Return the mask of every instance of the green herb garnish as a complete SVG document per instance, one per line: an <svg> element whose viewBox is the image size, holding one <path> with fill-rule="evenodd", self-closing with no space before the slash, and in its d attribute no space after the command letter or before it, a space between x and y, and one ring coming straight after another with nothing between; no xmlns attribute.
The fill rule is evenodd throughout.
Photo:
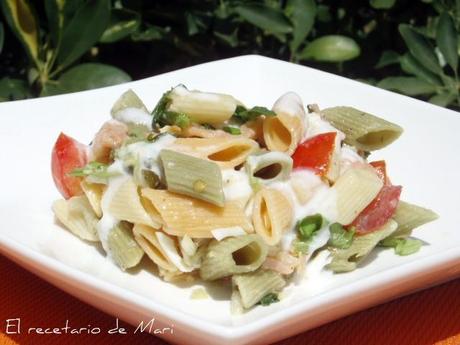
<svg viewBox="0 0 460 345"><path fill-rule="evenodd" d="M298 232L298 236L301 241L308 241L312 238L314 234L322 228L324 222L323 217L319 214L313 214L315 215L308 216L301 220L298 224L297 230Z"/></svg>
<svg viewBox="0 0 460 345"><path fill-rule="evenodd" d="M353 241L355 233L355 228L353 227L349 230L345 230L341 224L337 223L334 223L330 225L329 229L331 236L329 240L329 245L341 249L346 249L350 247Z"/></svg>
<svg viewBox="0 0 460 345"><path fill-rule="evenodd" d="M241 133L241 132L240 128L231 126L226 126L222 128L224 131L233 135L240 135Z"/></svg>
<svg viewBox="0 0 460 345"><path fill-rule="evenodd" d="M250 109L245 108L244 106L238 105L235 110L234 114L231 117L241 123L243 123L254 120L258 117L262 115L271 116L276 116L276 113L264 107L258 106L256 106Z"/></svg>
<svg viewBox="0 0 460 345"><path fill-rule="evenodd" d="M91 176L97 178L108 178L116 175L119 173L113 172L108 172L108 165L95 161L89 163L84 167L75 169L68 174L68 175L76 177L84 177Z"/></svg>
<svg viewBox="0 0 460 345"><path fill-rule="evenodd" d="M418 252L423 244L423 242L417 239L409 238L392 238L390 237L383 240L378 244L381 246L388 247L392 247L397 255L404 256L412 254Z"/></svg>
<svg viewBox="0 0 460 345"><path fill-rule="evenodd" d="M259 302L259 304L263 306L267 306L273 303L279 302L279 299L277 294L273 293L269 293L263 297L262 298Z"/></svg>
<svg viewBox="0 0 460 345"><path fill-rule="evenodd" d="M209 130L213 130L216 128L210 124L206 123L203 124L201 124L202 127Z"/></svg>
<svg viewBox="0 0 460 345"><path fill-rule="evenodd" d="M170 105L171 101L170 96L171 90L167 92L165 92L155 107L152 112L153 118L152 123L152 127L155 127L157 125L161 127L168 125L175 125L181 128L186 128L190 126L191 122L189 117L185 114L180 112L176 112L167 110Z"/></svg>

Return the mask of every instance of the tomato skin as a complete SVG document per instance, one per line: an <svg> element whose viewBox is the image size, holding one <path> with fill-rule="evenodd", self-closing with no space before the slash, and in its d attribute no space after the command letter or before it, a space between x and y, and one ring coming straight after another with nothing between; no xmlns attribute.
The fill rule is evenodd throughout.
<svg viewBox="0 0 460 345"><path fill-rule="evenodd" d="M391 185L391 182L387 174L386 167L386 162L383 160L379 160L381 161L374 161L369 163L376 171L378 176L385 184L386 185Z"/></svg>
<svg viewBox="0 0 460 345"><path fill-rule="evenodd" d="M329 169L335 146L335 141L337 132L329 132L325 133L319 134L305 141L299 145L293 155L292 154L294 168L307 168L313 170L318 176L325 176Z"/></svg>
<svg viewBox="0 0 460 345"><path fill-rule="evenodd" d="M83 192L80 185L81 178L70 176L68 175L73 169L85 166L88 160L87 153L87 146L64 134L61 132L52 150L51 165L52 174L54 182L57 188L62 195L66 199L76 195L81 195Z"/></svg>
<svg viewBox="0 0 460 345"><path fill-rule="evenodd" d="M393 186L386 171L386 162L383 160L369 163L375 170L378 176L384 183L384 185L375 198L357 217L347 228L355 227L357 235L362 235L376 230L385 224L394 214L398 205L400 196L402 190L402 186Z"/></svg>
<svg viewBox="0 0 460 345"><path fill-rule="evenodd" d="M402 190L402 186L384 185L376 197L358 216L348 227L354 226L357 234L360 235L368 233L376 230L385 224L394 214L398 205L400 196Z"/></svg>

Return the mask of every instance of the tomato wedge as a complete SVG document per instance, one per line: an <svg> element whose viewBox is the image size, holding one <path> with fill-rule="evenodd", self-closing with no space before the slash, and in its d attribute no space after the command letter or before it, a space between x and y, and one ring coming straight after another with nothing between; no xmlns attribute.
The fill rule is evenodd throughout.
<svg viewBox="0 0 460 345"><path fill-rule="evenodd" d="M79 178L68 175L73 169L85 166L88 160L87 153L87 146L64 134L61 132L53 148L52 153L51 166L53 179L57 188L62 195L67 199L75 195L79 195L83 193L80 185L81 179Z"/></svg>
<svg viewBox="0 0 460 345"><path fill-rule="evenodd" d="M329 132L325 133L319 134L305 141L299 145L293 155L292 154L294 168L308 168L313 170L318 176L325 176L329 170L335 146L335 141L337 132Z"/></svg>
<svg viewBox="0 0 460 345"><path fill-rule="evenodd" d="M355 227L357 234L365 234L376 230L385 224L394 214L398 205L402 187L392 185L386 171L386 165L385 161L376 161L369 164L374 167L379 177L384 183L384 185L373 201L366 207L348 227Z"/></svg>
<svg viewBox="0 0 460 345"><path fill-rule="evenodd" d="M381 161L375 161L368 163L372 166L373 166L377 173L377 174L382 181L387 185L391 185L391 182L387 174L386 169L386 162L383 160L379 160Z"/></svg>

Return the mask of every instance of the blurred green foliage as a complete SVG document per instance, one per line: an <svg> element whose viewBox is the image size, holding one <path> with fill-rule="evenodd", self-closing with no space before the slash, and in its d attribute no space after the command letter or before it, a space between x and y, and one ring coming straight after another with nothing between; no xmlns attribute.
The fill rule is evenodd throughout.
<svg viewBox="0 0 460 345"><path fill-rule="evenodd" d="M45 0L38 2L23 0L0 0L3 16L0 21L0 100L12 100L71 92L120 83L207 61L245 54L259 54L308 65L426 100L442 106L459 107L458 63L460 31L460 0L253 0L180 0L160 1L138 0Z"/></svg>

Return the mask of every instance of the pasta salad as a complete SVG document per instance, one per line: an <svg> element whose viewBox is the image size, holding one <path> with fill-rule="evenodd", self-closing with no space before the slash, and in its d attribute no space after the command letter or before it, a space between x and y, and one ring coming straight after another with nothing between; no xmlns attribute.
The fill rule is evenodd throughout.
<svg viewBox="0 0 460 345"><path fill-rule="evenodd" d="M412 254L420 249L422 242L410 236L413 229L438 218L433 211L400 200L401 186L393 184L387 173L385 161L370 161L369 154L390 144L402 134L402 127L352 107L343 106L321 109L315 103L305 107L297 93L289 92L281 96L270 109L262 106L247 107L231 95L192 91L181 85L166 92L151 112L131 89L125 92L115 103L111 111L112 119L104 123L88 146L62 133L58 137L52 152L52 171L54 182L64 198L53 203L53 212L63 225L83 240L99 242L109 258L123 270L136 267L144 256L155 263L160 277L170 282L204 280L228 285L232 290L233 311L244 311L256 305L266 305L279 301L279 294L285 286L303 274L315 256L324 256L322 269L338 273L352 271L377 247L392 247L397 255Z"/></svg>

